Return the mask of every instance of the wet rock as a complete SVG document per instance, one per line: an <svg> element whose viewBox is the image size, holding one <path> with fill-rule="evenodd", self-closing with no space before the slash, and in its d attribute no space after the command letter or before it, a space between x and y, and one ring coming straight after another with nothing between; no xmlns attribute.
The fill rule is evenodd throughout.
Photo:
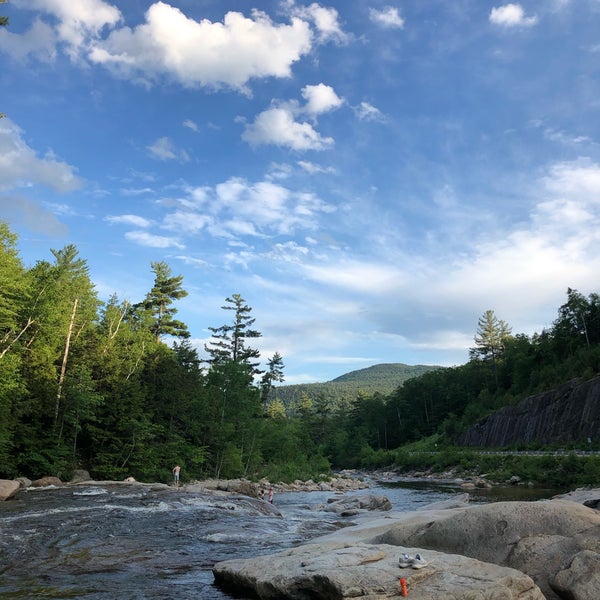
<svg viewBox="0 0 600 600"><path fill-rule="evenodd" d="M329 512L334 512L343 516L352 516L357 514L361 511L388 511L392 509L392 505L386 496L367 494L361 495L352 495L329 499L327 504L318 506L318 510L323 510Z"/></svg>
<svg viewBox="0 0 600 600"><path fill-rule="evenodd" d="M12 497L21 487L18 481L11 480L0 480L0 501L6 500Z"/></svg>
<svg viewBox="0 0 600 600"><path fill-rule="evenodd" d="M33 481L31 484L32 487L44 487L55 486L57 487L65 484L57 477L51 476L46 476L39 479Z"/></svg>
<svg viewBox="0 0 600 600"><path fill-rule="evenodd" d="M410 596L423 600L437 600L441 598L491 600L510 598L517 600L544 600L544 597L530 577L516 570L481 562L471 558L432 551L423 556L429 563L423 569L399 568L398 557L405 552L414 556L420 549L386 545L326 543L316 543L302 546L273 555L225 561L214 565L213 570L216 583L225 588L250 591L263 600L304 600L308 598L315 600L328 600L360 597L366 599L400 596L399 577L405 578Z"/></svg>

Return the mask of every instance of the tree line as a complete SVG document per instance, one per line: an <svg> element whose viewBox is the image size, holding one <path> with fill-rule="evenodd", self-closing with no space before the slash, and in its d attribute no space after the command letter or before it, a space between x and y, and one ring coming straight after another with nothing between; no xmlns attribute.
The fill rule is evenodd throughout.
<svg viewBox="0 0 600 600"><path fill-rule="evenodd" d="M174 276L166 262L151 263L155 283L143 299L133 304L114 295L106 302L99 301L86 263L73 245L51 251L54 261L38 261L32 268L25 268L17 251L17 236L0 221L0 477L55 475L66 477L77 467L87 468L97 479L121 479L130 475L143 480L168 480L173 463L181 463L184 478L254 476L260 475L283 476L292 472L308 476L330 469L318 446L298 432L294 423L281 423L282 406L266 401L273 385L283 380L283 358L277 353L268 359L264 369L260 369L260 354L250 343L262 334L255 328L250 308L238 293L226 298L223 308L231 318L226 324L209 328L213 336L205 348L209 359L203 363L190 341L186 324L177 319L176 301L187 296L181 276Z"/></svg>
<svg viewBox="0 0 600 600"><path fill-rule="evenodd" d="M201 360L186 325L177 318L176 302L186 296L182 277L173 274L166 262L151 263L154 285L136 304L113 296L103 303L96 294L87 263L72 244L52 252L53 261L40 261L26 269L17 251L17 236L0 221L0 477L56 475L66 478L76 468L87 468L96 479L122 479L130 475L142 480L168 481L173 464L182 464L182 479L245 477L278 480L318 477L334 468L379 466L392 463L395 449L433 434L441 443L452 444L458 433L489 412L534 393L550 389L574 377L589 378L600 372L600 296L594 293L586 297L571 288L551 327L535 335L513 334L510 326L488 309L479 320L468 362L461 366L437 369L409 379L389 394L360 391L336 403L321 393L312 398L304 393L285 403L278 395L276 386L284 381L283 357L277 353L261 362L260 353L251 345L261 336L245 298L234 293L224 301L225 324L209 327L212 337L205 347L207 359Z"/></svg>

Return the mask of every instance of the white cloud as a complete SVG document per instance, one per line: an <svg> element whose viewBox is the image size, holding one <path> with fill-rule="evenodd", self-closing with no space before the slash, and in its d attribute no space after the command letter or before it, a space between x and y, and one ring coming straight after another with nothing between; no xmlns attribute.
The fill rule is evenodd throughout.
<svg viewBox="0 0 600 600"><path fill-rule="evenodd" d="M0 189L7 189L38 184L44 185L60 192L72 191L81 187L82 182L75 174L75 168L68 164L57 159L52 152L48 151L45 157L40 158L34 150L27 145L22 136L22 130L9 119L0 119Z"/></svg>
<svg viewBox="0 0 600 600"><path fill-rule="evenodd" d="M183 235L191 235L203 230L213 236L235 239L246 236L255 237L263 237L273 235L291 235L299 230L309 231L317 229L321 215L333 212L334 208L311 193L296 192L271 181L249 182L241 178L232 178L215 186L213 191L202 187L201 200L190 202L184 199L178 201L178 209L166 215L162 226ZM196 197L195 190L187 190L190 198Z"/></svg>
<svg viewBox="0 0 600 600"><path fill-rule="evenodd" d="M378 332L402 336L410 347L420 351L427 349L453 352L463 347L465 352L472 343L472 334L475 330L477 318L489 307L518 331L531 334L551 324L556 309L563 301L567 287L591 291L596 289L600 262L597 250L600 243L600 165L587 161L554 164L548 168L546 176L532 183L531 190L535 191L528 217L507 230L498 229L498 221L491 224L458 253L424 255L421 248L395 246L389 239L380 254L357 259L343 249L331 250L327 256L317 258L312 251L307 260L296 260L297 280L317 283L321 294L331 294L333 305L336 297L346 298L350 291L355 301L366 300L360 308L361 319L373 322ZM390 304L389 298L402 299Z"/></svg>
<svg viewBox="0 0 600 600"><path fill-rule="evenodd" d="M306 85L301 91L303 98L307 101L303 107L295 100L283 103L273 103L272 107L260 113L251 124L247 124L241 138L254 146L270 144L286 147L299 151L312 150L323 150L333 146L334 140L330 137L322 137L310 123L297 121L296 117L306 113L315 122L318 115L334 110L343 105L344 100L337 96L332 87L322 83L315 85Z"/></svg>
<svg viewBox="0 0 600 600"><path fill-rule="evenodd" d="M222 22L212 22L206 19L199 22L187 17L182 11L163 2L155 2L146 13L146 22L132 29L124 28L114 30L105 41L95 43L89 55L90 61L101 64L126 78L141 76L152 82L162 75L169 75L185 86L231 87L242 91L250 79L273 76L288 78L291 74L291 66L310 50L312 33L308 23L294 17L290 24L276 24L263 12L254 10L250 19L238 12L228 12Z"/></svg>
<svg viewBox="0 0 600 600"><path fill-rule="evenodd" d="M321 173L336 173L335 169L332 167L324 167L309 161L298 161L298 165L304 170L310 174Z"/></svg>
<svg viewBox="0 0 600 600"><path fill-rule="evenodd" d="M302 90L302 95L307 102L303 110L312 115L318 115L338 108L344 103L343 99L339 98L332 87L321 83L317 85L307 85Z"/></svg>
<svg viewBox="0 0 600 600"><path fill-rule="evenodd" d="M122 224L131 225L142 228L148 228L152 223L151 221L143 217L137 215L127 214L124 215L120 215L108 216L104 220L113 224Z"/></svg>
<svg viewBox="0 0 600 600"><path fill-rule="evenodd" d="M179 242L176 238L165 237L151 234L147 232L139 231L126 232L125 236L128 240L143 246L158 248L168 248L173 247L183 249L185 246Z"/></svg>
<svg viewBox="0 0 600 600"><path fill-rule="evenodd" d="M359 119L367 121L381 121L386 120L382 112L378 109L369 103L364 101L359 104L359 106L354 108L355 113Z"/></svg>
<svg viewBox="0 0 600 600"><path fill-rule="evenodd" d="M56 215L61 213L51 206L43 205L28 198L16 195L0 195L0 220L4 220L12 225L18 224L22 224L33 231L40 232L50 236L61 237L65 237L68 233L68 229L66 225L60 222Z"/></svg>
<svg viewBox="0 0 600 600"><path fill-rule="evenodd" d="M160 137L153 144L147 147L149 152L152 157L163 161L176 159L185 162L189 161L189 157L185 151L181 150L177 150L172 141L167 137Z"/></svg>
<svg viewBox="0 0 600 600"><path fill-rule="evenodd" d="M194 121L190 119L187 119L183 121L182 125L185 127L197 132L199 131L199 127L198 126Z"/></svg>
<svg viewBox="0 0 600 600"><path fill-rule="evenodd" d="M372 8L369 11L369 17L371 21L385 28L403 28L404 24L404 19L399 14L398 9L394 7L387 6L380 10Z"/></svg>
<svg viewBox="0 0 600 600"><path fill-rule="evenodd" d="M333 146L334 140L330 137L322 137L313 127L310 123L295 121L294 115L290 108L283 106L269 109L257 115L254 122L246 126L242 136L243 140L254 146L269 144L286 147L299 151L312 150L323 150Z"/></svg>
<svg viewBox="0 0 600 600"><path fill-rule="evenodd" d="M16 34L4 27L0 28L0 50L11 56L15 60L20 61L24 61L29 57L36 59L42 62L52 62L56 57L56 47L57 38L53 29L48 25L37 19L35 19L29 30L22 34Z"/></svg>
<svg viewBox="0 0 600 600"><path fill-rule="evenodd" d="M507 27L527 27L535 25L537 22L537 16L527 17L521 5L511 3L498 7L492 8L489 17L490 22L496 25Z"/></svg>
<svg viewBox="0 0 600 600"><path fill-rule="evenodd" d="M290 3L293 7L292 14L303 19L311 20L314 24L317 30L319 42L323 42L331 40L340 43L344 43L348 41L348 36L342 30L338 20L339 15L337 10L333 8L325 8L316 3L313 3L307 7L295 7L293 1Z"/></svg>
<svg viewBox="0 0 600 600"><path fill-rule="evenodd" d="M68 52L72 57L76 57L89 40L97 37L103 28L115 26L121 19L121 13L116 7L100 0L78 0L74 2L70 0L12 0L16 7L26 9L42 11L55 17L59 21L56 27L57 37L68 45Z"/></svg>
<svg viewBox="0 0 600 600"><path fill-rule="evenodd" d="M163 221L163 227L166 229L178 232L182 234L194 234L203 229L212 222L212 219L206 215L185 211L176 211L176 212L168 214Z"/></svg>

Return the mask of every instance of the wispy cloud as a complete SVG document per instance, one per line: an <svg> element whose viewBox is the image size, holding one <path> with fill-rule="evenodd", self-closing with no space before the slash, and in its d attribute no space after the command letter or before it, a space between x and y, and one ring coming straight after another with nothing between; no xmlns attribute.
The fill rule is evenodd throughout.
<svg viewBox="0 0 600 600"><path fill-rule="evenodd" d="M189 155L183 150L178 150L170 138L166 137L162 137L157 139L154 143L147 147L150 155L155 158L162 161L173 160L179 160L183 162L189 162Z"/></svg>
<svg viewBox="0 0 600 600"><path fill-rule="evenodd" d="M23 131L9 119L0 119L0 189L11 189L38 184L46 186L59 192L68 192L78 189L83 185L83 181L77 176L75 167L58 159L50 149L44 157L39 157L36 152L26 143L23 137Z"/></svg>
<svg viewBox="0 0 600 600"><path fill-rule="evenodd" d="M405 23L404 19L400 15L398 9L390 6L387 6L380 10L372 8L369 11L369 17L371 21L385 28L403 28Z"/></svg>
<svg viewBox="0 0 600 600"><path fill-rule="evenodd" d="M157 248L168 248L172 247L180 249L186 247L175 238L155 235L148 232L142 231L130 231L125 234L126 239L142 246Z"/></svg>
<svg viewBox="0 0 600 600"><path fill-rule="evenodd" d="M146 218L141 216L129 214L122 215L116 215L104 217L106 221L112 224L118 224L131 225L142 228L146 228L151 226L152 222Z"/></svg>
<svg viewBox="0 0 600 600"><path fill-rule="evenodd" d="M525 12L521 5L519 4L510 3L502 6L492 8L489 17L491 23L504 27L529 27L535 25L538 20L536 16L526 16Z"/></svg>

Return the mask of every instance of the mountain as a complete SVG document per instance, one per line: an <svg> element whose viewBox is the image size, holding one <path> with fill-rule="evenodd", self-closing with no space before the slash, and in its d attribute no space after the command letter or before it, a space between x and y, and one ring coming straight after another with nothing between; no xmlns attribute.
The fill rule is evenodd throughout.
<svg viewBox="0 0 600 600"><path fill-rule="evenodd" d="M438 366L422 365L408 365L401 363L384 363L346 373L328 382L279 386L272 391L272 396L281 399L286 406L292 407L298 404L302 394L306 394L313 402L318 399L327 401L333 409L347 405L355 399L360 392L369 395L376 393L388 395L400 386L408 379L419 376L427 372L443 368Z"/></svg>

